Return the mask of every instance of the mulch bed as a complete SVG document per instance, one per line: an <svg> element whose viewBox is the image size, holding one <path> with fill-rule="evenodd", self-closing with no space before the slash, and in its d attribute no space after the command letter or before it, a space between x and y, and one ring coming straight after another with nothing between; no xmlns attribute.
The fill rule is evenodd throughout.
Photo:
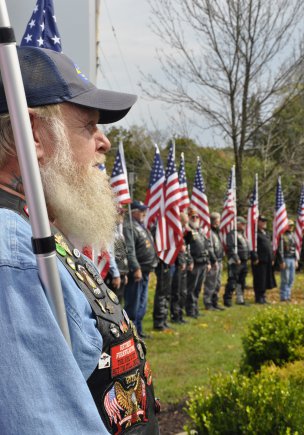
<svg viewBox="0 0 304 435"><path fill-rule="evenodd" d="M189 421L189 417L184 410L185 403L178 404L172 405L161 404L161 411L158 417L159 424L160 430L160 435L175 435L184 432L183 426Z"/></svg>

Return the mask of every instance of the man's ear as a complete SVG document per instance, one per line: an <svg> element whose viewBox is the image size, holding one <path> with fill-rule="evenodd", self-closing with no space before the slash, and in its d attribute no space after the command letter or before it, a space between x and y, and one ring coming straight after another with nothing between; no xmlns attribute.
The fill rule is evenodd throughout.
<svg viewBox="0 0 304 435"><path fill-rule="evenodd" d="M33 109L29 108L29 113L30 121L32 129L33 137L38 161L42 160L45 154L45 153L41 140L41 126L39 129L40 123L40 121L35 112Z"/></svg>

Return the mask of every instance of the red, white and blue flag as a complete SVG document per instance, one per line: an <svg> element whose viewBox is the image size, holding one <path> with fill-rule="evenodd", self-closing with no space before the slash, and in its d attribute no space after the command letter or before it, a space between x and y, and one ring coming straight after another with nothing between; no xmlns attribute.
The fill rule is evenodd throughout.
<svg viewBox="0 0 304 435"><path fill-rule="evenodd" d="M234 165L230 173L228 181L227 190L224 202L221 218L220 229L219 228L220 233L220 237L223 244L225 251L227 246L226 241L227 234L235 228L236 214L236 205L235 184L235 180Z"/></svg>
<svg viewBox="0 0 304 435"><path fill-rule="evenodd" d="M123 144L124 143L120 142L117 152L110 180L110 184L113 190L116 195L117 202L121 204L126 204L131 203L131 199L129 191L127 171L126 167L124 153Z"/></svg>
<svg viewBox="0 0 304 435"><path fill-rule="evenodd" d="M113 386L108 392L105 397L104 401L105 409L109 417L111 425L114 420L115 425L116 424L122 419L120 411L124 411L124 410L119 404L116 397L115 390L115 386Z"/></svg>
<svg viewBox="0 0 304 435"><path fill-rule="evenodd" d="M174 144L171 143L169 151L165 176L165 205L164 214L166 222L166 242L167 244L166 249L158 253L160 259L162 259L165 263L171 265L173 265L183 243L183 233L180 218L179 201L180 203L180 192L178 176L174 158Z"/></svg>
<svg viewBox="0 0 304 435"><path fill-rule="evenodd" d="M189 207L190 203L188 191L186 174L185 170L184 153L181 153L180 159L180 163L178 176L179 180L180 192L181 196L179 205L180 211L183 211Z"/></svg>
<svg viewBox="0 0 304 435"><path fill-rule="evenodd" d="M202 174L201 165L201 161L199 157L197 157L197 164L194 182L191 198L190 206L192 206L196 208L198 212L200 218L201 226L208 238L210 235L210 228L211 228L209 207L206 193L204 180Z"/></svg>
<svg viewBox="0 0 304 435"><path fill-rule="evenodd" d="M58 29L54 12L53 0L38 0L21 41L20 46L31 46L50 49L58 52L62 52L61 39Z"/></svg>
<svg viewBox="0 0 304 435"><path fill-rule="evenodd" d="M273 226L273 251L275 254L278 248L280 238L288 228L288 220L286 208L281 183L281 177L278 177L276 192L275 206Z"/></svg>
<svg viewBox="0 0 304 435"><path fill-rule="evenodd" d="M164 212L164 193L165 173L162 160L160 154L157 144L155 144L155 152L154 159L150 175L149 186L147 191L145 200L145 204L148 208L146 213L145 224L147 228L151 228L153 224Z"/></svg>
<svg viewBox="0 0 304 435"><path fill-rule="evenodd" d="M301 190L299 204L297 212L297 216L295 232L296 244L296 249L297 259L301 258L300 257L302 245L304 226L304 185L303 183Z"/></svg>
<svg viewBox="0 0 304 435"><path fill-rule="evenodd" d="M246 235L248 240L249 246L251 251L257 251L257 228L259 212L258 199L258 185L257 174L256 176L254 187L249 199L249 204L247 218Z"/></svg>

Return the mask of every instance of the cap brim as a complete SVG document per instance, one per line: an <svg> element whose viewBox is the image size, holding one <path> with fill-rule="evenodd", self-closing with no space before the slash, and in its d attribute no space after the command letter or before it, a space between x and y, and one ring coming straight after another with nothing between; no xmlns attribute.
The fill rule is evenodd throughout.
<svg viewBox="0 0 304 435"><path fill-rule="evenodd" d="M113 123L118 121L124 117L129 111L137 99L136 95L105 90L94 88L88 89L88 91L70 99L69 102L86 107L99 110L100 114L99 123L102 124Z"/></svg>

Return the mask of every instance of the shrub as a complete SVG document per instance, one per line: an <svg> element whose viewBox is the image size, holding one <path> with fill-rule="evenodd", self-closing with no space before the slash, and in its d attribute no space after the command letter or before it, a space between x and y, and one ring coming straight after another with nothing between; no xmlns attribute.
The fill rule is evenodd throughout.
<svg viewBox="0 0 304 435"><path fill-rule="evenodd" d="M249 324L246 335L242 339L244 353L241 364L241 373L248 374L259 371L263 364L274 362L273 363L281 367L288 362L299 360L304 357L304 312L302 308L288 306L284 308L282 307L266 309L257 314Z"/></svg>
<svg viewBox="0 0 304 435"><path fill-rule="evenodd" d="M278 367L263 368L260 373L249 378L236 372L224 377L220 375L214 376L211 380L211 390L207 392L206 389L198 387L190 394L187 411L191 419L191 423L185 428L189 434L207 435L294 435L303 433L304 421L303 410L304 393L302 388L296 387L297 383L291 383L287 377L281 376Z"/></svg>

